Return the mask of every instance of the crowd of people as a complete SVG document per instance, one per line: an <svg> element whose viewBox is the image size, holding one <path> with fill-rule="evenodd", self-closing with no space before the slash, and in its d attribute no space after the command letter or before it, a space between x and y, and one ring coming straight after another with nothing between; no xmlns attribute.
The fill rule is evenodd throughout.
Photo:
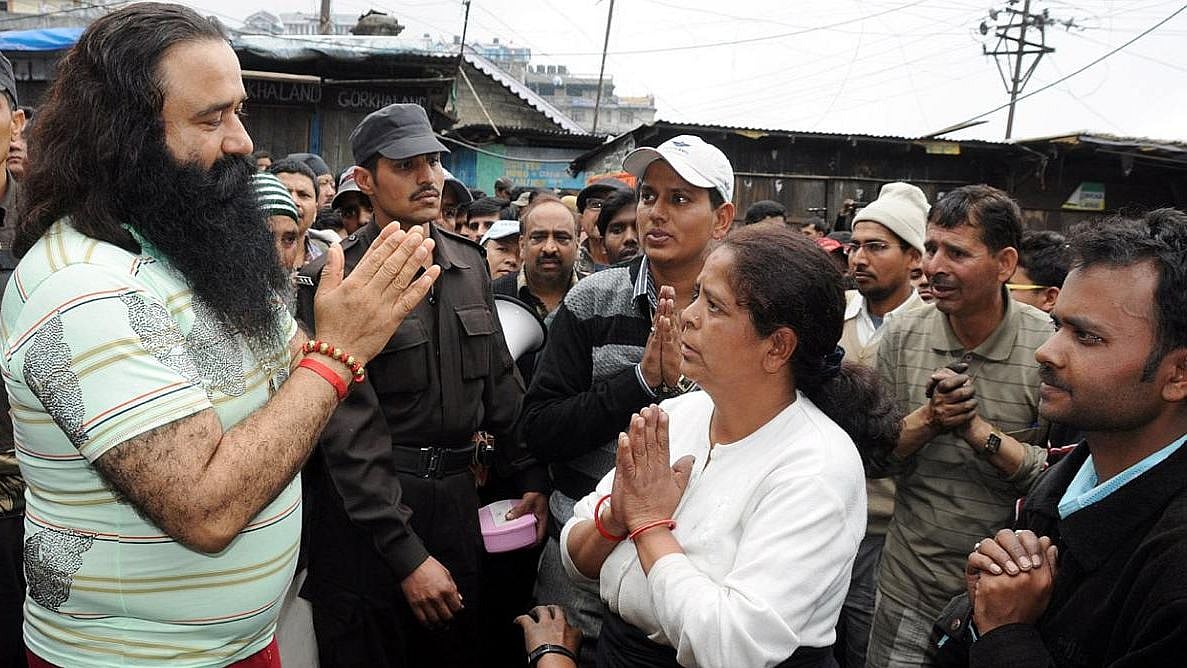
<svg viewBox="0 0 1187 668"><path fill-rule="evenodd" d="M621 173L567 192L494 181L491 195L469 187L442 167L447 153L422 106L396 103L365 116L349 137L354 164L335 170L317 155L257 152L240 119L245 98L239 63L217 25L180 6L144 2L95 20L65 58L37 115L19 106L12 66L0 55L0 272L0 368L6 387L0 433L0 666L418 666L665 667L1172 666L1187 647L1187 275L1187 214L1171 209L1093 220L1063 234L1024 230L1022 211L1007 191L974 183L929 198L916 183L888 182L871 202L847 202L834 222L763 200L737 212L731 160L703 138L687 134L626 154ZM515 351L498 303L510 300L547 332L543 346ZM496 505L495 527L527 522L531 535L514 551L487 550L480 510Z"/></svg>

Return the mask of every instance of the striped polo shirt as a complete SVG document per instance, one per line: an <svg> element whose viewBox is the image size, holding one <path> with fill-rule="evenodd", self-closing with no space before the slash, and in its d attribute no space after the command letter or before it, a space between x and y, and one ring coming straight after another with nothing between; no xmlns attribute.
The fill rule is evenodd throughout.
<svg viewBox="0 0 1187 668"><path fill-rule="evenodd" d="M26 254L7 287L0 312L1 368L10 396L18 461L26 482L25 563L28 585L25 607L24 641L36 655L60 666L223 666L261 650L273 635L280 599L294 572L300 534L300 484L294 479L220 554L203 554L178 544L109 487L91 464L112 448L132 438L205 409L213 409L226 430L262 406L288 376L290 357L285 343L296 333L295 323L285 312L283 339L266 351L229 332L193 294L182 277L147 244L139 256L85 236L60 220Z"/></svg>
<svg viewBox="0 0 1187 668"><path fill-rule="evenodd" d="M897 603L936 617L949 600L965 590L963 571L967 556L976 541L1012 524L1016 499L1026 494L1045 463L1044 443L1027 446L1024 462L1015 474L1006 476L961 439L948 432L927 443L895 471L895 511L889 527L879 575L879 590ZM1053 332L1049 316L1034 307L1017 302L1005 295L1005 317L991 335L975 349L966 351L949 324L947 316L934 307L911 310L887 324L878 352L878 369L905 414L925 404L928 379L934 371L960 359L967 362L977 398L979 415L999 430L1025 443L1034 443L1039 424L1038 412L1039 368L1033 353Z"/></svg>

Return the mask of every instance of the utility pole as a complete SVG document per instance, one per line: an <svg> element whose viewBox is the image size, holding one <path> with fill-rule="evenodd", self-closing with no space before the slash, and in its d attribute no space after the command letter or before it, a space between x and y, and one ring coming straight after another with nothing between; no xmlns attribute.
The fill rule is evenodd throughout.
<svg viewBox="0 0 1187 668"><path fill-rule="evenodd" d="M333 33L331 14L331 0L321 0L319 20L319 34L327 35Z"/></svg>
<svg viewBox="0 0 1187 668"><path fill-rule="evenodd" d="M465 41L466 31L470 31L470 0L462 0L462 4L465 5L465 17L462 22L462 43L458 45L457 54L457 75L461 76L466 88L470 88L470 95L474 95L474 101L478 103L478 108L487 119L491 129L497 137L502 135L496 122L491 118L486 106L482 102L482 97L478 96L478 91L474 89L474 84L470 80L470 75L465 74ZM457 85L455 81L453 95L457 98Z"/></svg>
<svg viewBox="0 0 1187 668"><path fill-rule="evenodd" d="M601 101L606 58L611 27L614 5L614 0L610 0L606 28L596 95L591 134L596 134Z"/></svg>
<svg viewBox="0 0 1187 668"><path fill-rule="evenodd" d="M1000 16L1005 22L992 26L982 21L979 28L982 35L987 35L992 30L997 41L992 51L983 45L983 55L994 56L998 70L1010 98L1005 139L1011 139L1017 99L1032 75L1043 55L1053 53L1055 49L1045 44L1045 28L1055 22L1045 9L1039 14L1030 13L1031 0L1023 0L1021 11L1014 7L1021 0L1007 0L1008 6L1002 10L989 10L989 20L997 22ZM1002 56L1012 69L1010 79L1006 81L1006 72L1002 65ZM1023 72L1024 61L1029 56L1034 56Z"/></svg>
<svg viewBox="0 0 1187 668"><path fill-rule="evenodd" d="M459 51L459 69L464 59L464 52L466 45L466 41L468 29L468 22L471 5L471 0L463 0L463 4L465 5L465 11L462 35L461 35Z"/></svg>

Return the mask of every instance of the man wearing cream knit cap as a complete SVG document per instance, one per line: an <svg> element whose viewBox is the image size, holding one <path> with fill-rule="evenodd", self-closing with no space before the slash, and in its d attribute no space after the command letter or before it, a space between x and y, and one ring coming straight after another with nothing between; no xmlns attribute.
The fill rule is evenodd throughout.
<svg viewBox="0 0 1187 668"><path fill-rule="evenodd" d="M849 269L858 287L857 291L849 293L842 344L849 358L870 366L874 366L879 330L886 319L921 303L910 282L911 269L918 266L923 252L924 233L929 205L925 195L918 187L902 182L884 184L878 198L855 215L851 240L847 245Z"/></svg>
<svg viewBox="0 0 1187 668"><path fill-rule="evenodd" d="M846 245L850 273L854 276L858 289L846 293L847 303L843 333L839 345L846 351L846 358L874 368L883 324L900 314L924 304L910 282L911 269L920 263L929 204L925 195L917 186L897 181L883 186L877 199L858 212L854 218L851 241ZM863 668L873 612L879 559L894 505L894 483L888 478L866 480L869 511L866 536L861 543L854 566L850 588L843 607L835 646L839 663L845 668Z"/></svg>

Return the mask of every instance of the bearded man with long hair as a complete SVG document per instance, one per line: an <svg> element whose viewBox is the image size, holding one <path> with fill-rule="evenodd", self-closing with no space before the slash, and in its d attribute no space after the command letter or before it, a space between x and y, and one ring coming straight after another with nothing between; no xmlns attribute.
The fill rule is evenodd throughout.
<svg viewBox="0 0 1187 668"><path fill-rule="evenodd" d="M12 405L18 462L29 487L24 548L28 586L23 637L30 665L40 666L159 665L182 666L280 666L273 634L280 600L293 574L300 534L301 488L295 477L330 413L440 272L433 266L413 280L433 248L419 233L388 232L345 281L341 249L331 250L317 299L319 338L335 348L310 346L282 305L287 283L251 182L251 142L240 120L245 94L237 58L216 25L181 6L147 3L123 8L94 22L60 65L31 145L34 156L14 252L22 258L0 308L0 364Z"/></svg>

